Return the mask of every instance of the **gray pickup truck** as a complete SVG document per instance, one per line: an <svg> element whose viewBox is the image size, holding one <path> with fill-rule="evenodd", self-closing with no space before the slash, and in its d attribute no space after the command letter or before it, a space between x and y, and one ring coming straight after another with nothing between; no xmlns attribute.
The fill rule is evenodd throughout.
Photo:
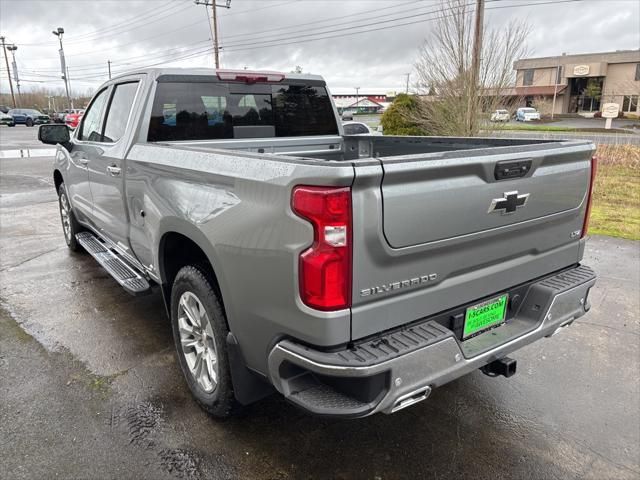
<svg viewBox="0 0 640 480"><path fill-rule="evenodd" d="M193 69L150 69L113 78L98 90L73 134L63 125L40 126L40 141L58 145L53 170L65 239L71 250L86 250L130 293L138 295L160 289L172 325L178 360L192 394L205 410L222 417L277 390L292 403L314 414L353 417L394 412L427 398L434 388L478 369L491 376L514 374L517 363L506 356L516 349L561 330L589 310L588 294L595 281L594 271L582 264L595 168L592 142L501 139L346 135L322 77L264 72Z"/></svg>

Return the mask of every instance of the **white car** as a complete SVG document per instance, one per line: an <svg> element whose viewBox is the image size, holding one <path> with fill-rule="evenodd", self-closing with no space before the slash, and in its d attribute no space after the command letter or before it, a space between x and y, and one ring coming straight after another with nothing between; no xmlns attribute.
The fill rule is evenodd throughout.
<svg viewBox="0 0 640 480"><path fill-rule="evenodd" d="M510 115L509 111L502 109L498 109L492 113L490 118L491 122L508 122L510 119Z"/></svg>
<svg viewBox="0 0 640 480"><path fill-rule="evenodd" d="M344 135L382 135L381 131L374 131L369 128L366 124L359 122L355 122L352 121L348 122L343 122Z"/></svg>
<svg viewBox="0 0 640 480"><path fill-rule="evenodd" d="M524 122L531 121L540 120L540 113L534 108L528 107L524 107L518 109L516 113L516 121L520 121Z"/></svg>

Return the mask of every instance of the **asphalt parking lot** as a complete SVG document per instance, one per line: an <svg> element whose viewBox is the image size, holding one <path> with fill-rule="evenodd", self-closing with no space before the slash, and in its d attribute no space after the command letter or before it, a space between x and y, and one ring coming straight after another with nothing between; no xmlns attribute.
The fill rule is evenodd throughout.
<svg viewBox="0 0 640 480"><path fill-rule="evenodd" d="M427 401L390 416L382 415L351 421L312 417L275 396L250 407L242 418L216 422L199 409L188 393L174 355L170 329L159 293L139 298L130 297L86 254L71 255L64 244L50 169L51 150L39 150L36 128L0 128L0 478L135 478L401 479L430 478L517 479L640 479L640 258L640 243L604 237L592 237L584 261L599 273L599 281L591 295L592 311L557 336L535 343L514 354L520 371L514 377L491 379L477 372L436 390Z"/></svg>

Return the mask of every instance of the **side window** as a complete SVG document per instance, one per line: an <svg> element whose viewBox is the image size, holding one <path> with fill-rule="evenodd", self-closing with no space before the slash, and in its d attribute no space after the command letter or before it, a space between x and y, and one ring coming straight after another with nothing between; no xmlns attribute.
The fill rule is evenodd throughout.
<svg viewBox="0 0 640 480"><path fill-rule="evenodd" d="M534 74L534 70L532 69L528 69L523 71L523 86L529 86L533 85Z"/></svg>
<svg viewBox="0 0 640 480"><path fill-rule="evenodd" d="M96 96L83 117L83 120L78 133L78 139L84 141L92 141L97 142L101 141L101 128L102 130L101 114L105 103L107 99L107 89L104 89Z"/></svg>
<svg viewBox="0 0 640 480"><path fill-rule="evenodd" d="M360 134L369 134L369 132L366 126L361 124L358 124L356 130L357 133Z"/></svg>
<svg viewBox="0 0 640 480"><path fill-rule="evenodd" d="M139 82L131 82L116 85L109 107L107 115L103 139L104 142L117 142L124 134L128 119L133 105Z"/></svg>
<svg viewBox="0 0 640 480"><path fill-rule="evenodd" d="M355 127L355 125L351 124L346 124L348 125L343 125L344 133L346 135L353 135L357 133Z"/></svg>

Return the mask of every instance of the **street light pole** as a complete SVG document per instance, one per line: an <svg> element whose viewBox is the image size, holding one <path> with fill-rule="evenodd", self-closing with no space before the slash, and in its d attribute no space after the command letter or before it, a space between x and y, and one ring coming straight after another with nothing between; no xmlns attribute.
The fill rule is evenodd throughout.
<svg viewBox="0 0 640 480"><path fill-rule="evenodd" d="M18 94L18 103L20 107L21 101L21 96L20 83L15 55L15 51L19 48L15 45L11 45L6 48L12 53L12 66Z"/></svg>
<svg viewBox="0 0 640 480"><path fill-rule="evenodd" d="M59 52L60 56L61 67L62 79L64 80L66 93L68 104L68 108L73 108L72 105L69 92L68 79L68 70L66 67L66 62L65 60L62 39L64 33L64 29L62 27L58 27L57 30L53 30L52 33L58 37L60 48Z"/></svg>
<svg viewBox="0 0 640 480"><path fill-rule="evenodd" d="M359 91L360 87L354 87L356 91L356 104L355 102L356 110L356 114L359 110Z"/></svg>
<svg viewBox="0 0 640 480"><path fill-rule="evenodd" d="M108 65L108 71L109 79L113 78L111 76L111 61L109 60L107 61Z"/></svg>
<svg viewBox="0 0 640 480"><path fill-rule="evenodd" d="M406 78L406 89L405 93L408 94L409 86L409 84L410 72L405 74Z"/></svg>
<svg viewBox="0 0 640 480"><path fill-rule="evenodd" d="M10 88L13 105L14 108L17 108L13 87L12 80L9 67L8 59L5 46L5 38L4 36L0 36L0 41L2 45L3 50L6 64L6 68L9 81Z"/></svg>
<svg viewBox="0 0 640 480"><path fill-rule="evenodd" d="M69 67L67 65L66 70L66 76L68 84L68 90L70 93L70 97L71 109L75 109L74 105L72 92L71 87L69 71Z"/></svg>
<svg viewBox="0 0 640 480"><path fill-rule="evenodd" d="M213 37L214 36L213 40L214 52L215 68L220 69L219 52L218 26L217 17L217 7L225 8L229 9L230 7L231 0L226 0L224 4L217 4L215 0L196 0L193 2L197 5L205 5L205 7L212 6Z"/></svg>

